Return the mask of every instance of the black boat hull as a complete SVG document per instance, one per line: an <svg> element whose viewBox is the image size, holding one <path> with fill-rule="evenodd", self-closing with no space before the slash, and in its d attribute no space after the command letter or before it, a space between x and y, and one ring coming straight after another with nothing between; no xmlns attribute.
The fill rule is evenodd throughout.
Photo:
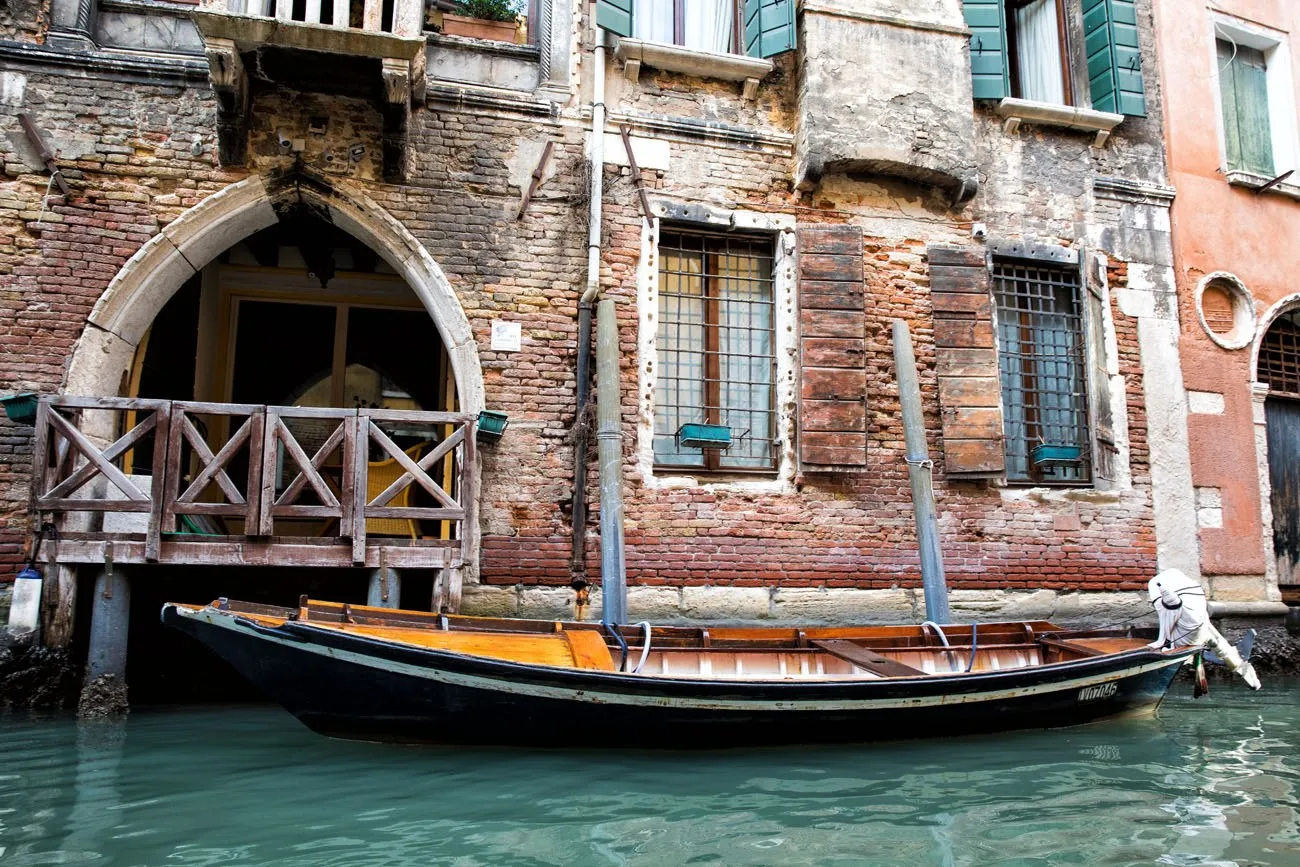
<svg viewBox="0 0 1300 867"><path fill-rule="evenodd" d="M163 621L197 638L314 731L331 736L382 741L563 746L605 745L680 748L873 741L1064 726L1154 710L1193 648L1177 654L1141 651L1022 669L923 678L824 682L726 681L649 677L521 664L400 645L295 623L272 628L213 610L194 611L169 605L163 610Z"/></svg>

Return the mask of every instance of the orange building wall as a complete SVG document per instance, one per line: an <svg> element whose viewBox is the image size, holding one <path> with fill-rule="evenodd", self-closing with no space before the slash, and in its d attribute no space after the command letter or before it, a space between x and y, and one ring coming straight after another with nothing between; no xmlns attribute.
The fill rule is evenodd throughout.
<svg viewBox="0 0 1300 867"><path fill-rule="evenodd" d="M1223 394L1223 415L1190 414L1189 433L1194 485L1222 489L1223 527L1200 529L1202 571L1207 575L1263 575L1272 548L1264 545L1251 390L1253 344L1238 350L1225 350L1214 343L1202 329L1196 309L1197 285L1206 274L1224 270L1237 276L1251 292L1259 318L1279 299L1300 291L1300 202L1278 193L1256 194L1253 190L1228 185L1224 172L1212 10L1205 1L1161 0L1156 5L1156 24L1164 93L1170 177L1178 193L1172 209L1173 242L1180 301L1182 367L1187 390ZM1217 0L1215 10L1241 22L1259 25L1289 34L1293 83L1300 49L1300 4L1292 0ZM1277 171L1296 168L1279 156Z"/></svg>

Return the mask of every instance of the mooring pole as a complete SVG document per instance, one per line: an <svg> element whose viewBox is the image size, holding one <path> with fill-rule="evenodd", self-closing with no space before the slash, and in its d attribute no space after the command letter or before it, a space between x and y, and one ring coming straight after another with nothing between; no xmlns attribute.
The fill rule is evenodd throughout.
<svg viewBox="0 0 1300 867"><path fill-rule="evenodd" d="M609 624L623 624L627 622L623 526L621 406L619 382L619 345L615 301L606 297L599 302L597 310L597 438L599 463L602 619Z"/></svg>
<svg viewBox="0 0 1300 867"><path fill-rule="evenodd" d="M913 502L926 608L927 620L942 624L951 623L946 583L937 529L937 516L932 477L933 463L929 457L926 440L919 383L912 341L907 323L896 319L893 324L893 342L895 363L906 449L906 458Z"/></svg>

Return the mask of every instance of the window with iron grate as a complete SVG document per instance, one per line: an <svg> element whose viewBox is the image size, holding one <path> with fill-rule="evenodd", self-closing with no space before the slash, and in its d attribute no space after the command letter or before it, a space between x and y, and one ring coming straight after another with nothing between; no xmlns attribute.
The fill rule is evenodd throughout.
<svg viewBox="0 0 1300 867"><path fill-rule="evenodd" d="M666 229L660 233L658 252L658 321L656 351L658 368L655 396L654 454L656 467L731 472L770 472L776 469L774 388L775 378L773 276L773 241L762 236L716 235ZM683 445L677 437L683 423L721 425L730 429L731 445L725 449L692 448Z"/></svg>
<svg viewBox="0 0 1300 867"><path fill-rule="evenodd" d="M1091 442L1089 432L1084 308L1078 268L1039 262L994 259L993 288L997 320L998 352L1005 434L1006 476L1009 483L1090 485Z"/></svg>
<svg viewBox="0 0 1300 867"><path fill-rule="evenodd" d="M1258 361L1258 381L1267 384L1272 392L1291 396L1300 397L1300 310L1295 310L1276 319L1268 329L1261 344Z"/></svg>

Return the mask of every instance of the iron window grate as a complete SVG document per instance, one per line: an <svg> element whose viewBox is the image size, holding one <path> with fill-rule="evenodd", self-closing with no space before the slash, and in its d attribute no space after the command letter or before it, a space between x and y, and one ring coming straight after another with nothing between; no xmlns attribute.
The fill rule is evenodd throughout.
<svg viewBox="0 0 1300 867"><path fill-rule="evenodd" d="M1300 309L1284 315L1275 320L1266 333L1260 347L1257 378L1268 385L1271 391L1300 397Z"/></svg>
<svg viewBox="0 0 1300 867"><path fill-rule="evenodd" d="M1004 418L1006 470L1008 482L1086 484L1091 479L1082 288L1077 270L1036 262L994 260L993 283L997 314L999 366Z"/></svg>
<svg viewBox="0 0 1300 867"><path fill-rule="evenodd" d="M664 231L660 236L658 251L658 324L656 346L658 366L655 399L654 455L657 467L737 471L769 471L775 468L773 244L769 239L741 236L721 236L681 231ZM724 451L682 448L675 435L685 423L723 424L732 430L732 445Z"/></svg>

